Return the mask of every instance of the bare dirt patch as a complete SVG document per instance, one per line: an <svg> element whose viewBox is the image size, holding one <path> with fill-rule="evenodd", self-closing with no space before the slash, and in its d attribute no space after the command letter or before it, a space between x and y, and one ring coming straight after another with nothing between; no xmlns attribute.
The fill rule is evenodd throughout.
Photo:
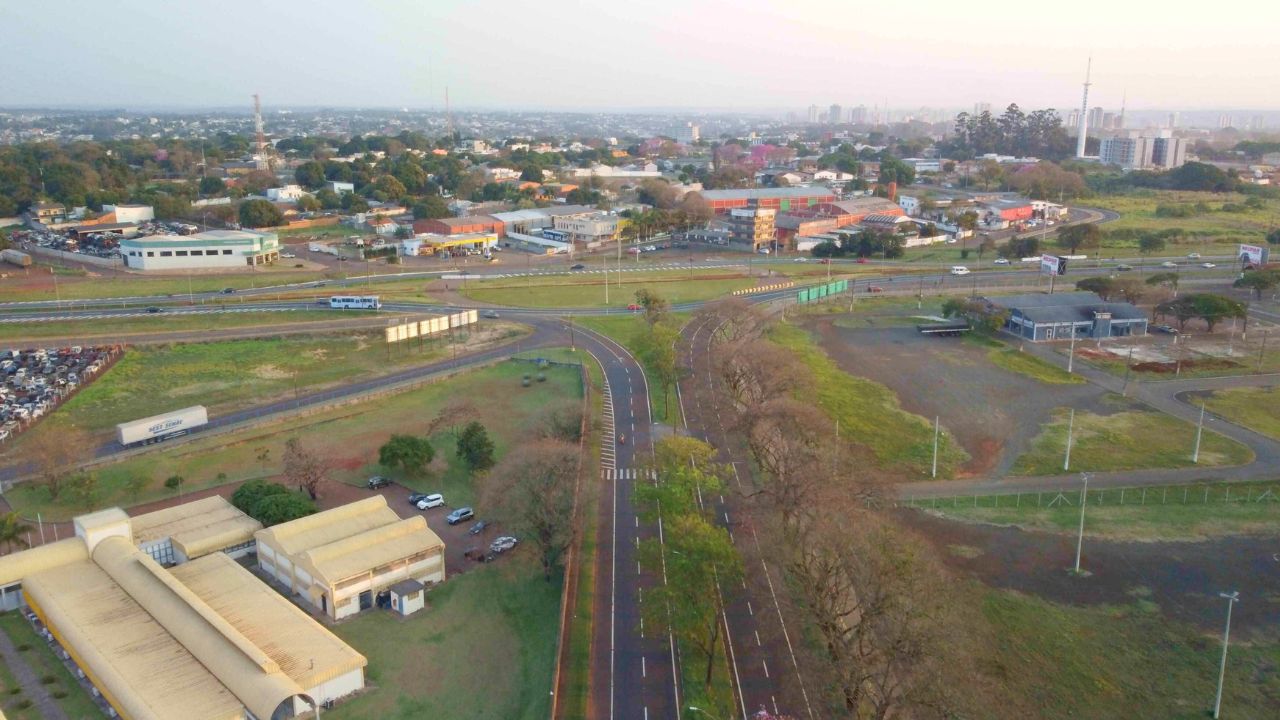
<svg viewBox="0 0 1280 720"><path fill-rule="evenodd" d="M251 373L255 376L263 379L274 380L286 379L292 377L292 374L284 370L273 364L267 364L258 366L252 369Z"/></svg>

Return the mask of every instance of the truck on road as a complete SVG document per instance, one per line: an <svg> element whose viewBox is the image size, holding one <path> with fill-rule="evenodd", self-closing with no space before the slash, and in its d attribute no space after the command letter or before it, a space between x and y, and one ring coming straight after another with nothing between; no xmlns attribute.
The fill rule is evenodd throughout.
<svg viewBox="0 0 1280 720"><path fill-rule="evenodd" d="M116 428L118 442L123 446L146 445L185 435L192 430L208 423L207 409L203 406L198 405L167 413L118 424Z"/></svg>

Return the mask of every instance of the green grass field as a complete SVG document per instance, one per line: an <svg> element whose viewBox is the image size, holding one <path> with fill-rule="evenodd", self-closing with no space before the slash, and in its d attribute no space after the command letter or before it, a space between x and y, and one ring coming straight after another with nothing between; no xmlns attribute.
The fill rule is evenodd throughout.
<svg viewBox="0 0 1280 720"><path fill-rule="evenodd" d="M548 716L559 619L561 577L544 580L536 561L522 550L500 563L471 570L428 592L426 609L404 621L385 611L367 612L334 627L333 631L369 659L366 679L371 689L323 714L336 720L369 718L415 720L422 718L479 718L541 720Z"/></svg>
<svg viewBox="0 0 1280 720"><path fill-rule="evenodd" d="M585 316L573 319L575 324L583 326L607 336L618 342L634 354L636 350L635 339L636 333L644 327L644 318L640 314L610 316ZM664 397L662 386L652 380L654 373L646 368L648 383L650 405L654 421L678 427L681 421L679 403L673 387L668 397ZM675 313L671 316L678 328L688 322L689 317L688 313Z"/></svg>
<svg viewBox="0 0 1280 720"><path fill-rule="evenodd" d="M1235 423L1242 425L1270 437L1280 440L1280 386L1269 388L1239 388L1215 391L1206 398L1205 405L1208 410Z"/></svg>
<svg viewBox="0 0 1280 720"><path fill-rule="evenodd" d="M988 350L987 357L993 364L1006 370L1024 375L1048 384L1081 384L1086 381L1078 375L1068 373L1064 370L1036 356L1002 345L1001 347Z"/></svg>
<svg viewBox="0 0 1280 720"><path fill-rule="evenodd" d="M368 334L302 336L132 347L112 369L87 386L45 421L33 428L32 433L73 426L92 432L112 430L117 423L196 404L204 404L214 415L329 386L363 379L430 362L445 356L450 351L445 342L439 339L419 350L414 342L387 355L381 336ZM521 326L506 323L488 325L485 331L499 337L521 333ZM472 342L482 337L473 333Z"/></svg>
<svg viewBox="0 0 1280 720"><path fill-rule="evenodd" d="M1177 540L1194 541L1229 535L1261 534L1272 535L1280 528L1280 486L1274 482L1203 486L1159 486L1090 490L1087 511L1087 530L1090 536L1126 541ZM1079 491L1063 493L1061 498L1054 492L907 500L909 505L956 519L1075 535L1079 520Z"/></svg>
<svg viewBox="0 0 1280 720"><path fill-rule="evenodd" d="M362 317L374 318L377 314L366 311L345 311L341 316L326 310L297 310L284 312L223 313L188 315L165 313L132 318L81 320L50 322L12 323L0 324L0 339L32 339L65 337L88 338L101 338L103 342L113 342L113 338L131 334L214 330L272 325L296 325Z"/></svg>
<svg viewBox="0 0 1280 720"><path fill-rule="evenodd" d="M164 479L176 474L185 478L184 492L261 477L275 479L280 473L284 442L294 436L310 439L329 462L332 481L359 484L372 473L385 474L415 490L443 492L453 506L468 504L476 497L469 470L455 457L453 436L447 428L432 437L437 457L425 474L407 477L401 471L388 471L376 465L377 448L393 433L421 433L442 406L454 398L476 398L477 419L488 428L499 457L510 445L529 437L548 406L569 398L581 397L580 372L572 368L551 367L545 370L546 381L521 387L521 375L537 372L532 364L506 362L458 375L410 391L361 402L310 415L163 448L97 469L98 489L92 508L78 507L66 496L52 503L45 488L21 482L5 495L15 510L33 518L38 511L46 519L66 519L90 509L117 505L126 507L173 495L173 491L163 488ZM130 477L144 477L147 482L132 495L127 488Z"/></svg>
<svg viewBox="0 0 1280 720"><path fill-rule="evenodd" d="M1137 249L1136 233L1175 229L1187 232L1186 240L1176 246L1170 246L1160 254L1171 255L1194 251L1209 254L1233 253L1238 242L1256 243L1274 225L1276 213L1280 208L1280 202L1269 199L1263 209L1248 209L1242 212L1222 212L1223 203L1243 204L1247 196L1233 193L1224 194L1204 192L1136 190L1122 195L1101 195L1089 198L1087 205L1120 212L1120 218L1102 226L1111 237L1104 240L1104 247ZM1209 212L1197 212L1190 217L1160 217L1155 214L1158 205L1194 207L1199 202L1209 207Z"/></svg>
<svg viewBox="0 0 1280 720"><path fill-rule="evenodd" d="M712 278L706 270L696 272L692 280L686 271L657 271L641 273L609 273L609 302L605 303L605 276L601 274L556 276L467 281L461 294L473 300L501 305L529 307L613 307L624 308L635 302L635 292L646 289L656 292L674 304L712 299L755 284L753 280L744 276L726 277L723 270L717 271Z"/></svg>
<svg viewBox="0 0 1280 720"><path fill-rule="evenodd" d="M37 678L52 677L54 681L43 686L71 720L95 720L105 717L75 678L55 655L50 647L21 615L15 612L0 613L0 628L16 647L26 646L27 650L18 650ZM6 717L12 720L39 720L42 716L34 706L19 707L30 695L26 692L12 693L17 686L11 671L0 663L0 683L4 684L0 691L0 707Z"/></svg>
<svg viewBox="0 0 1280 720"><path fill-rule="evenodd" d="M61 300L66 301L91 298L115 298L170 295L179 300L191 293L217 292L225 288L249 289L327 279L326 275L319 272L299 270L295 271L267 270L232 274L150 277L131 274L105 274L101 276L82 276L58 280L56 289L47 271L40 273L33 272L30 276L0 281L0 296L9 301Z"/></svg>
<svg viewBox="0 0 1280 720"><path fill-rule="evenodd" d="M1114 398L1123 405L1117 412L1106 415L1083 412L1075 412L1070 472L1097 472L1157 468L1193 467L1192 456L1196 427L1179 419ZM1051 421L1045 424L1028 449L1015 462L1011 472L1022 475L1054 475L1063 473L1063 461L1069 421L1068 410L1061 408L1055 412ZM1206 467L1243 464L1252 460L1253 454L1246 446L1206 429L1203 434L1198 465Z"/></svg>
<svg viewBox="0 0 1280 720"><path fill-rule="evenodd" d="M1214 700L1221 638L1167 619L1142 598L1142 588L1134 584L1135 603L1118 606L1080 607L1056 604L1011 591L984 589L972 594L991 630L974 656L974 668L1000 689L994 697L982 693L974 697L974 717L1115 720L1158 718L1165 720L1190 720L1207 717ZM1245 637L1233 632L1222 706L1224 718L1274 718L1280 682L1275 664L1280 648L1273 633L1251 638ZM1009 698L1009 704L995 704L1002 695Z"/></svg>
<svg viewBox="0 0 1280 720"><path fill-rule="evenodd" d="M777 325L770 332L770 339L796 354L814 374L814 400L826 413L839 420L841 436L866 447L874 454L882 467L904 470L916 479L926 479L930 472L933 442L933 425L924 418L902 410L895 394L883 385L844 373L816 344L804 330L790 325ZM939 445L938 473L940 478L951 477L956 468L969 457L944 430Z"/></svg>

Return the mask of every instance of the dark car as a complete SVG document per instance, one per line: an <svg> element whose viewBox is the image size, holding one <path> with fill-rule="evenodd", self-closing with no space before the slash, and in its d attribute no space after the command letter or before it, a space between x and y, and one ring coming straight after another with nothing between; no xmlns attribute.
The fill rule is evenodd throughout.
<svg viewBox="0 0 1280 720"><path fill-rule="evenodd" d="M1180 334L1179 330L1167 324L1152 326L1152 330L1158 332L1176 335Z"/></svg>
<svg viewBox="0 0 1280 720"><path fill-rule="evenodd" d="M585 269L585 265L580 263L579 264L575 264L570 267L570 270L583 270Z"/></svg>
<svg viewBox="0 0 1280 720"><path fill-rule="evenodd" d="M236 290L235 288L227 287L228 288L224 288L221 292L223 294L233 294L237 291Z"/></svg>
<svg viewBox="0 0 1280 720"><path fill-rule="evenodd" d="M478 535L488 528L489 524L488 521L483 520L479 520L467 531L472 535Z"/></svg>
<svg viewBox="0 0 1280 720"><path fill-rule="evenodd" d="M495 319L499 318L499 313L494 310L487 310L482 313L482 317L489 319Z"/></svg>
<svg viewBox="0 0 1280 720"><path fill-rule="evenodd" d="M1133 267L1127 264L1120 264L1116 266L1116 271L1132 271Z"/></svg>
<svg viewBox="0 0 1280 720"><path fill-rule="evenodd" d="M383 476L372 476L367 480L366 487L369 489L377 489L390 486L392 484L390 479Z"/></svg>
<svg viewBox="0 0 1280 720"><path fill-rule="evenodd" d="M468 507L464 507L453 510L446 518L446 521L451 525L457 524L469 520L474 519L474 513L472 508Z"/></svg>
<svg viewBox="0 0 1280 720"><path fill-rule="evenodd" d="M151 314L163 312L163 309L157 306L151 306L146 308L146 312Z"/></svg>
<svg viewBox="0 0 1280 720"><path fill-rule="evenodd" d="M427 493L413 492L408 497L408 502L410 505L417 506L419 502L427 498L431 494Z"/></svg>

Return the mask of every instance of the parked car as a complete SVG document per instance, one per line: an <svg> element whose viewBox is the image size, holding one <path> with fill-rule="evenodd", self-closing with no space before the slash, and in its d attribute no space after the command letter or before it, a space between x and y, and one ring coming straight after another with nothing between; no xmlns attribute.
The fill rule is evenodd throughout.
<svg viewBox="0 0 1280 720"><path fill-rule="evenodd" d="M805 257L798 257L793 260L793 262L801 263L805 263L809 260Z"/></svg>
<svg viewBox="0 0 1280 720"><path fill-rule="evenodd" d="M570 269L576 271L585 269L585 265L581 263L578 263L571 266Z"/></svg>
<svg viewBox="0 0 1280 720"><path fill-rule="evenodd" d="M642 309L640 305L634 303L627 305L627 310L633 312L638 311Z"/></svg>
<svg viewBox="0 0 1280 720"><path fill-rule="evenodd" d="M490 319L495 319L499 318L499 313L494 310L487 310L482 313L482 317Z"/></svg>
<svg viewBox="0 0 1280 720"><path fill-rule="evenodd" d="M951 269L950 274L958 276L966 275L970 273L970 271L967 267L963 266L953 266Z"/></svg>
<svg viewBox="0 0 1280 720"><path fill-rule="evenodd" d="M879 293L883 292L883 287L875 285L870 285L866 288L868 293Z"/></svg>
<svg viewBox="0 0 1280 720"><path fill-rule="evenodd" d="M478 535L488 528L489 524L487 520L479 520L467 531L471 535Z"/></svg>
<svg viewBox="0 0 1280 720"><path fill-rule="evenodd" d="M854 261L858 264L865 264L869 263L869 259L865 257L859 257Z"/></svg>
<svg viewBox="0 0 1280 720"><path fill-rule="evenodd" d="M366 487L369 489L377 489L390 486L392 484L390 479L380 475L376 475L369 478L366 483Z"/></svg>
<svg viewBox="0 0 1280 720"><path fill-rule="evenodd" d="M420 493L416 492L412 493L408 496L408 501L410 505L417 506L418 503L430 496L430 494L426 493Z"/></svg>
<svg viewBox="0 0 1280 720"><path fill-rule="evenodd" d="M454 525L466 521L474 519L474 512L472 508L468 507L454 509L446 518L447 524Z"/></svg>
<svg viewBox="0 0 1280 720"><path fill-rule="evenodd" d="M1005 258L998 258L993 261L993 264L998 265L1009 265L1010 261Z"/></svg>
<svg viewBox="0 0 1280 720"><path fill-rule="evenodd" d="M416 504L419 510L426 510L432 508L439 507L444 505L444 497L440 494L437 493L433 494L428 494Z"/></svg>
<svg viewBox="0 0 1280 720"><path fill-rule="evenodd" d="M1181 333L1175 328L1166 324L1152 326L1152 330L1163 333L1177 335Z"/></svg>
<svg viewBox="0 0 1280 720"><path fill-rule="evenodd" d="M501 554L514 548L518 543L518 539L512 536L503 536L494 540L490 545L490 551L496 554Z"/></svg>

